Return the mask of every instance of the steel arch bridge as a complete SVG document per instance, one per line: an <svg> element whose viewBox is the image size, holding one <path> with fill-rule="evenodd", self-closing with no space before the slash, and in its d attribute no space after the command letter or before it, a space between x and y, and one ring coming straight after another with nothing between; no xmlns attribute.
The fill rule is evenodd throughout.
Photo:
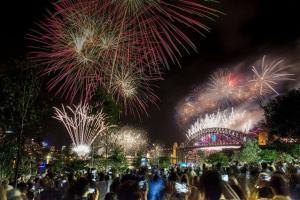
<svg viewBox="0 0 300 200"><path fill-rule="evenodd" d="M184 145L187 149L201 148L218 147L238 148L244 143L249 140L253 140L256 138L256 134L246 133L226 128L206 128L208 129L203 129L197 132L190 136L189 136Z"/></svg>

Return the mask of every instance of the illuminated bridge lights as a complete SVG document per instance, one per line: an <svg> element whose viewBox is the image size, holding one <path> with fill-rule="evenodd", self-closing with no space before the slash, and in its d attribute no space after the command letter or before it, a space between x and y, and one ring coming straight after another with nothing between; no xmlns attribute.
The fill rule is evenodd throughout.
<svg viewBox="0 0 300 200"><path fill-rule="evenodd" d="M203 129L189 136L185 144L185 147L190 148L197 148L205 150L216 150L231 149L235 149L240 148L243 143L250 139L252 139L256 138L256 134L246 134L242 132L233 130L226 128L206 128L208 129Z"/></svg>

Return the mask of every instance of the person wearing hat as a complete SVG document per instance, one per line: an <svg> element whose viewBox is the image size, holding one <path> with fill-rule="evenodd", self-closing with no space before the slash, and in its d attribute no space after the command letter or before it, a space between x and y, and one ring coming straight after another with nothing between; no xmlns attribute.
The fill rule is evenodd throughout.
<svg viewBox="0 0 300 200"><path fill-rule="evenodd" d="M274 195L271 187L270 186L270 182L271 178L269 174L264 172L263 172L259 174L258 179L258 198L273 198Z"/></svg>

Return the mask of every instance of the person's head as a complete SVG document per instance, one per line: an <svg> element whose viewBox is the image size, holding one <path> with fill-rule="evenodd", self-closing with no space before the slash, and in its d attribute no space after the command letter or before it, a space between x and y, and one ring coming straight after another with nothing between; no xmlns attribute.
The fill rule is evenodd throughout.
<svg viewBox="0 0 300 200"><path fill-rule="evenodd" d="M193 186L197 186L199 183L199 176L194 176L192 180L192 182Z"/></svg>
<svg viewBox="0 0 300 200"><path fill-rule="evenodd" d="M176 172L172 171L169 176L168 179L170 181L174 181L174 182L178 181L178 176Z"/></svg>
<svg viewBox="0 0 300 200"><path fill-rule="evenodd" d="M123 182L120 186L118 193L118 195L117 195L119 200L139 200L141 197L139 191L139 189L137 181L132 180L128 180L128 181Z"/></svg>
<svg viewBox="0 0 300 200"><path fill-rule="evenodd" d="M181 183L185 183L185 184L189 185L189 180L187 174L183 174L181 178Z"/></svg>
<svg viewBox="0 0 300 200"><path fill-rule="evenodd" d="M273 166L268 166L268 168L267 168L270 172L274 172L274 170Z"/></svg>
<svg viewBox="0 0 300 200"><path fill-rule="evenodd" d="M2 182L3 187L5 188L9 185L9 181L6 179L5 178Z"/></svg>
<svg viewBox="0 0 300 200"><path fill-rule="evenodd" d="M300 181L300 177L297 176L297 174L292 174L291 176L290 174L289 183L289 184L291 188L296 187L297 187L298 184L299 186Z"/></svg>
<svg viewBox="0 0 300 200"><path fill-rule="evenodd" d="M44 188L53 188L54 186L54 184L52 180L47 177L43 178L40 180L40 185Z"/></svg>
<svg viewBox="0 0 300 200"><path fill-rule="evenodd" d="M221 170L222 166L223 165L219 162L218 162L215 167L216 167L217 170Z"/></svg>
<svg viewBox="0 0 300 200"><path fill-rule="evenodd" d="M268 163L264 162L262 164L261 162L261 167L263 171L267 170L268 166Z"/></svg>
<svg viewBox="0 0 300 200"><path fill-rule="evenodd" d="M74 173L72 172L71 172L66 176L68 177L68 181L74 181L75 177Z"/></svg>
<svg viewBox="0 0 300 200"><path fill-rule="evenodd" d="M80 197L84 197L87 196L89 188L90 184L89 186L89 181L85 178L79 178L76 182L74 186L74 191L73 191L76 195Z"/></svg>
<svg viewBox="0 0 300 200"><path fill-rule="evenodd" d="M246 175L247 171L247 167L245 166L243 166L240 171L242 175Z"/></svg>
<svg viewBox="0 0 300 200"><path fill-rule="evenodd" d="M263 172L264 173L260 173L258 177L258 186L261 188L269 186L270 178L271 178L269 174L268 176L268 174Z"/></svg>
<svg viewBox="0 0 300 200"><path fill-rule="evenodd" d="M120 178L115 178L110 186L110 191L114 193L117 193L119 189L120 185Z"/></svg>
<svg viewBox="0 0 300 200"><path fill-rule="evenodd" d="M222 181L221 176L217 171L211 170L207 170L209 171L204 172L202 176L200 177L200 181L198 185L198 189L203 193L204 193L205 199L210 200L220 199L222 192Z"/></svg>
<svg viewBox="0 0 300 200"><path fill-rule="evenodd" d="M99 175L99 181L104 181L105 175L103 172L101 172L97 175Z"/></svg>
<svg viewBox="0 0 300 200"><path fill-rule="evenodd" d="M104 178L105 181L109 181L110 179L109 175L105 175Z"/></svg>
<svg viewBox="0 0 300 200"><path fill-rule="evenodd" d="M259 175L259 169L258 168L254 166L250 166L249 173L250 177L249 175L250 179L250 182L254 183L252 184L256 183Z"/></svg>
<svg viewBox="0 0 300 200"><path fill-rule="evenodd" d="M276 196L277 195L288 195L288 186L286 181L283 176L278 174L273 174L271 178L270 185L272 188Z"/></svg>
<svg viewBox="0 0 300 200"><path fill-rule="evenodd" d="M160 177L158 173L156 173L152 176L152 180L156 182L159 181Z"/></svg>
<svg viewBox="0 0 300 200"><path fill-rule="evenodd" d="M106 194L104 200L117 200L117 195L114 193L110 192Z"/></svg>
<svg viewBox="0 0 300 200"><path fill-rule="evenodd" d="M17 187L20 191L21 193L26 194L27 192L27 186L23 181L21 184L20 182L17 186Z"/></svg>

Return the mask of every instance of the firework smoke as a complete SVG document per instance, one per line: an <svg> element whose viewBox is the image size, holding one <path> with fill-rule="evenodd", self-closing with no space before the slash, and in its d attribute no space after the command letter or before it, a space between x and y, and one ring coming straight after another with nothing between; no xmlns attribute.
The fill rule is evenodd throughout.
<svg viewBox="0 0 300 200"><path fill-rule="evenodd" d="M220 109L222 110L232 106L247 105L254 106L263 99L264 102L280 93L276 89L276 88L280 89L286 81L291 81L294 74L290 73L292 65L287 66L283 64L283 60L277 59L267 61L265 55L263 58L257 62L258 64L248 69L251 70L240 72L236 68L223 70L223 69L217 71L211 75L207 83L199 89L193 91L185 100L180 102L177 107L177 118L180 125L184 127L189 123L196 120L197 117L203 115L203 113L212 113Z"/></svg>
<svg viewBox="0 0 300 200"><path fill-rule="evenodd" d="M240 85L238 77L234 73L230 73L229 70L224 70L222 69L216 72L210 77L209 82L207 85L205 96L206 99L214 99L214 101L218 104L231 104L229 103L236 100L236 96L238 93L240 89Z"/></svg>

